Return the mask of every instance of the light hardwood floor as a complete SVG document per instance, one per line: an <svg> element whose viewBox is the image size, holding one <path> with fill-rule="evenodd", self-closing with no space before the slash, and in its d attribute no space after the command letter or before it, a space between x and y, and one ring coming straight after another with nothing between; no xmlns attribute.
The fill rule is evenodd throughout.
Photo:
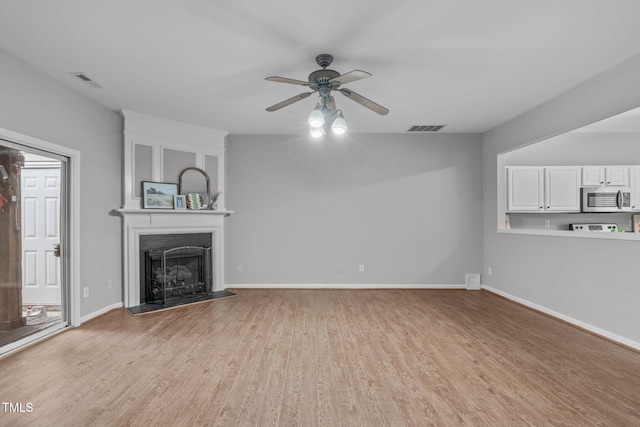
<svg viewBox="0 0 640 427"><path fill-rule="evenodd" d="M123 310L114 311L32 347L0 360L0 396L3 402L32 403L32 413L0 413L0 425L23 426L119 426L268 425L327 426L580 425L640 426L640 354L483 291L417 290L238 290L235 297L134 317Z"/></svg>

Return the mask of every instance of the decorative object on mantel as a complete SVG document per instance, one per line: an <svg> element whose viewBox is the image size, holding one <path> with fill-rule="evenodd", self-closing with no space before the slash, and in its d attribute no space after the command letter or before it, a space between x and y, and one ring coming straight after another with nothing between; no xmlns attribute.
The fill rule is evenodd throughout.
<svg viewBox="0 0 640 427"><path fill-rule="evenodd" d="M142 181L143 207L145 209L174 209L174 198L178 193L178 184L172 183Z"/></svg>
<svg viewBox="0 0 640 427"><path fill-rule="evenodd" d="M175 196L174 197L174 209L179 210L183 210L187 209L186 195L177 195Z"/></svg>
<svg viewBox="0 0 640 427"><path fill-rule="evenodd" d="M191 193L186 196L186 204L188 209L193 210L198 210L202 208L204 204L204 202L201 196L197 193Z"/></svg>
<svg viewBox="0 0 640 427"><path fill-rule="evenodd" d="M211 193L209 193L209 199L208 208L211 210L217 210L218 208L218 202L219 196L223 193L220 191L215 191Z"/></svg>
<svg viewBox="0 0 640 427"><path fill-rule="evenodd" d="M179 175L179 194L188 195L195 193L200 196L200 207L196 208L189 208L192 209L199 209L203 208L208 199L211 192L210 179L206 171L196 167L190 167L183 170Z"/></svg>

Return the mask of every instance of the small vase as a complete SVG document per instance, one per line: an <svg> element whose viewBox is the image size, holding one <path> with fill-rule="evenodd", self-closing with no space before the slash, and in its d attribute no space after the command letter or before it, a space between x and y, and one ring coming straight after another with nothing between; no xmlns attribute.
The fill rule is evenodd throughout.
<svg viewBox="0 0 640 427"><path fill-rule="evenodd" d="M216 210L218 209L218 205L217 201L215 201L211 203L211 208L212 210Z"/></svg>

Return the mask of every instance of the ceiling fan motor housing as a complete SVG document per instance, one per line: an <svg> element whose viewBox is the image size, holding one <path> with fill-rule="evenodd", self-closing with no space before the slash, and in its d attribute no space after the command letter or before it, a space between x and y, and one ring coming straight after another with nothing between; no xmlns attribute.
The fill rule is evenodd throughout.
<svg viewBox="0 0 640 427"><path fill-rule="evenodd" d="M321 69L323 70L318 70L311 73L308 78L309 82L317 86L327 85L331 79L338 77L341 74L336 71L327 69Z"/></svg>

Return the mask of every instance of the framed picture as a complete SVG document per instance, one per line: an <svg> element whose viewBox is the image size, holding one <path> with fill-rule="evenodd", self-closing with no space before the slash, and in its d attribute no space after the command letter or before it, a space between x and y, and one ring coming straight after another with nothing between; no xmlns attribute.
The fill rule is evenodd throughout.
<svg viewBox="0 0 640 427"><path fill-rule="evenodd" d="M178 192L178 185L174 183L167 183L143 181L142 184L143 206L144 209L174 209L174 196L176 196Z"/></svg>
<svg viewBox="0 0 640 427"><path fill-rule="evenodd" d="M183 210L187 209L186 195L175 195L174 198L174 209L179 210Z"/></svg>
<svg viewBox="0 0 640 427"><path fill-rule="evenodd" d="M633 231L636 233L640 233L640 214L634 214L633 216L632 214L633 224Z"/></svg>

